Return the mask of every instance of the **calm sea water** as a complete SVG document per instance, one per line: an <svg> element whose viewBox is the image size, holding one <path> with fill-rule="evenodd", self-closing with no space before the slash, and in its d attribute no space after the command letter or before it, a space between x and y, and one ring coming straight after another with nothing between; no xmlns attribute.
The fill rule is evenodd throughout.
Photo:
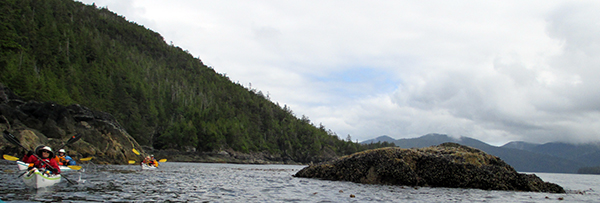
<svg viewBox="0 0 600 203"><path fill-rule="evenodd" d="M568 190L568 194L558 194L505 191L491 191L472 189L440 188L370 185L347 182L341 182L291 177L299 170L306 166L288 165L248 165L192 163L163 163L156 171L141 170L139 165L85 166L85 172L67 174L68 178L80 183L72 186L63 180L59 185L45 189L33 189L25 186L18 176L17 166L5 160L0 165L0 199L6 202L167 202L369 202L559 202L600 202L600 176L592 175L537 173L543 180L556 183Z"/></svg>

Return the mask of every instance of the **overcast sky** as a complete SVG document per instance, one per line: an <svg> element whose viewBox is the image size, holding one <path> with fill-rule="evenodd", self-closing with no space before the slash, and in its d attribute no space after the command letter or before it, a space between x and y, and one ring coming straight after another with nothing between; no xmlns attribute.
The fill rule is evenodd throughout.
<svg viewBox="0 0 600 203"><path fill-rule="evenodd" d="M537 143L560 141L580 143L600 140L600 11L600 1L508 1L473 1L319 0L225 1L203 0L82 0L87 4L95 3L161 34L167 42L186 50L220 73L226 74L233 81L268 94L273 102L289 106L298 117L305 115L316 125L322 124L344 139L349 135L355 140L362 141L384 135L394 138L411 138L433 133L472 137L497 146L513 140Z"/></svg>

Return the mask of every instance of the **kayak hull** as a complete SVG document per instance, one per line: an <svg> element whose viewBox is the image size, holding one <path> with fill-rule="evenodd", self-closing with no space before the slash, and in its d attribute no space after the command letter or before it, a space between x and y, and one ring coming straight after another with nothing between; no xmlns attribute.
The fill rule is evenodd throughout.
<svg viewBox="0 0 600 203"><path fill-rule="evenodd" d="M18 166L19 170L27 170L29 166L28 165L30 164L26 163L25 163L21 161L16 161ZM74 171L74 170L66 166L59 166L62 174L62 172L67 172Z"/></svg>
<svg viewBox="0 0 600 203"><path fill-rule="evenodd" d="M44 174L40 172L36 169L34 169L30 172L27 172L27 174L23 175L22 178L25 184L28 186L36 188L40 188L49 187L54 185L60 182L62 176L59 174L55 175L49 174Z"/></svg>
<svg viewBox="0 0 600 203"><path fill-rule="evenodd" d="M152 166L145 164L141 164L142 170L152 170L157 168L156 166Z"/></svg>

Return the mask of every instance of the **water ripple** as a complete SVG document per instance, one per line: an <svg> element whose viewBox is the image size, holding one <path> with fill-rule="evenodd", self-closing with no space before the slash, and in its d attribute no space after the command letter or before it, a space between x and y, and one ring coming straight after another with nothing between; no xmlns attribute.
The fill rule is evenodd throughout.
<svg viewBox="0 0 600 203"><path fill-rule="evenodd" d="M568 190L569 194L556 194L504 191L489 191L470 189L413 187L401 186L372 185L291 177L305 166L285 165L247 165L227 164L165 163L155 170L141 171L139 165L86 166L86 172L68 174L69 179L81 183L76 185L71 185L64 181L53 187L36 190L25 186L21 180L16 178L19 173L13 163L3 161L0 165L0 199L7 202L159 202L167 201L174 202L341 202L456 202L466 201L471 202L532 202L563 199L569 202L593 202L600 199L600 180L599 176L583 176L572 174L539 174L546 181L558 183Z"/></svg>

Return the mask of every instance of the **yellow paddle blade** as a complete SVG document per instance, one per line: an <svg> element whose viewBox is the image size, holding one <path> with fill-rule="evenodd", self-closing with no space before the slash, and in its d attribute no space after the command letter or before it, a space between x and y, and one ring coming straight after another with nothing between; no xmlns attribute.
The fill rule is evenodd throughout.
<svg viewBox="0 0 600 203"><path fill-rule="evenodd" d="M166 159L160 159L159 162L166 162L168 160Z"/></svg>
<svg viewBox="0 0 600 203"><path fill-rule="evenodd" d="M82 166L72 165L70 166L66 166L69 168L75 170L79 170L83 167Z"/></svg>
<svg viewBox="0 0 600 203"><path fill-rule="evenodd" d="M84 161L89 161L95 157L85 157L87 158L82 158L79 160Z"/></svg>
<svg viewBox="0 0 600 203"><path fill-rule="evenodd" d="M133 160L129 160L128 163L130 164L134 164L136 162Z"/></svg>
<svg viewBox="0 0 600 203"><path fill-rule="evenodd" d="M132 150L136 155L140 155L140 154L134 147Z"/></svg>
<svg viewBox="0 0 600 203"><path fill-rule="evenodd" d="M3 157L5 160L14 161L18 161L19 159L19 158L12 156L4 154Z"/></svg>

